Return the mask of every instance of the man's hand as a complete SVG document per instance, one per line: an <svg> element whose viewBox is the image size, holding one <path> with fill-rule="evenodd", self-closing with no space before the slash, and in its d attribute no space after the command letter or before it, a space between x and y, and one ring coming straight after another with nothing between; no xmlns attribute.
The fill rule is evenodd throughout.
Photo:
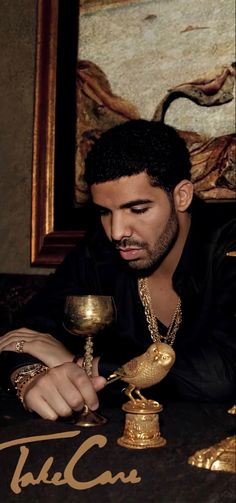
<svg viewBox="0 0 236 503"><path fill-rule="evenodd" d="M27 328L22 328L9 332L0 338L0 351L17 351L16 344L23 340L22 352L29 354L37 358L49 367L54 367L63 363L72 361L74 355L67 350L62 343L49 334L34 331Z"/></svg>
<svg viewBox="0 0 236 503"><path fill-rule="evenodd" d="M105 378L97 376L90 379L86 374L84 370L75 363L65 363L54 368L49 369L47 373L42 375L36 376L27 387L24 396L24 402L26 407L30 410L35 412L45 419L55 420L59 417L65 417L71 415L73 411L77 411L82 410L85 404L92 410L96 410L99 405L97 392L104 387L106 382Z"/></svg>
<svg viewBox="0 0 236 503"><path fill-rule="evenodd" d="M99 404L96 392L103 388L106 382L104 378L98 376L98 358L94 358L93 363L93 377L89 378L81 367L83 358L79 359L77 363L72 363L74 355L67 350L61 343L49 334L42 333L30 330L26 328L22 328L6 334L0 338L0 351L17 351L16 344L24 340L22 351L35 357L50 368L46 374L37 375L26 387L24 395L24 404L28 409L37 413L42 417L46 419L56 420L59 416L63 417L71 415L73 411L80 411L86 404L91 410L95 410ZM15 371L11 380L14 382Z"/></svg>

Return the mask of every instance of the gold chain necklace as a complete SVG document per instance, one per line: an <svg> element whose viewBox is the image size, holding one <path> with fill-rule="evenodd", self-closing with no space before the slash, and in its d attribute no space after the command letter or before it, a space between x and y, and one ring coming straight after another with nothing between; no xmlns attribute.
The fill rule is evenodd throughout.
<svg viewBox="0 0 236 503"><path fill-rule="evenodd" d="M144 278L138 278L138 287L140 298L142 302L147 322L151 337L154 342L164 342L170 345L173 345L177 332L182 321L181 299L179 298L178 302L166 335L164 336L159 333L157 321L152 309L151 298L148 286L148 277Z"/></svg>

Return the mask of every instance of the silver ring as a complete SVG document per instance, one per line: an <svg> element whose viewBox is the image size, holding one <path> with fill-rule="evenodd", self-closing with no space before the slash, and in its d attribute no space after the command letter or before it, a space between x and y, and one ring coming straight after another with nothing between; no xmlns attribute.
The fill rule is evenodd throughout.
<svg viewBox="0 0 236 503"><path fill-rule="evenodd" d="M16 352L22 353L23 352L23 348L25 341L23 340L21 340L17 342L15 348Z"/></svg>

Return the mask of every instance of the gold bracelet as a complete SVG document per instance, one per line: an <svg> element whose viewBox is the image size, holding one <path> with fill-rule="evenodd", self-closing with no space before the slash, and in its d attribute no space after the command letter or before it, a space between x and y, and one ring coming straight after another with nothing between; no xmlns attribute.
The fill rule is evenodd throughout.
<svg viewBox="0 0 236 503"><path fill-rule="evenodd" d="M42 364L33 364L35 365L31 365L21 368L14 378L14 386L18 397L24 406L24 399L25 389L27 386L36 376L47 373L48 369L48 367Z"/></svg>
<svg viewBox="0 0 236 503"><path fill-rule="evenodd" d="M15 381L20 375L24 375L27 373L28 375L28 372L38 368L39 365L42 365L39 363L35 363L37 364L31 364L23 366L20 367L15 370L11 375L11 380L13 387L14 385Z"/></svg>

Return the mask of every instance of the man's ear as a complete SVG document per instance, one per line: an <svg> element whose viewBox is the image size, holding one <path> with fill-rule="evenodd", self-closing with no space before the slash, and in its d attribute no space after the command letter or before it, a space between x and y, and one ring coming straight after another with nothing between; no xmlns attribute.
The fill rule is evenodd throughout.
<svg viewBox="0 0 236 503"><path fill-rule="evenodd" d="M176 185L173 194L175 205L176 210L182 212L186 211L190 205L192 201L193 195L193 185L191 181L187 180L184 179Z"/></svg>

